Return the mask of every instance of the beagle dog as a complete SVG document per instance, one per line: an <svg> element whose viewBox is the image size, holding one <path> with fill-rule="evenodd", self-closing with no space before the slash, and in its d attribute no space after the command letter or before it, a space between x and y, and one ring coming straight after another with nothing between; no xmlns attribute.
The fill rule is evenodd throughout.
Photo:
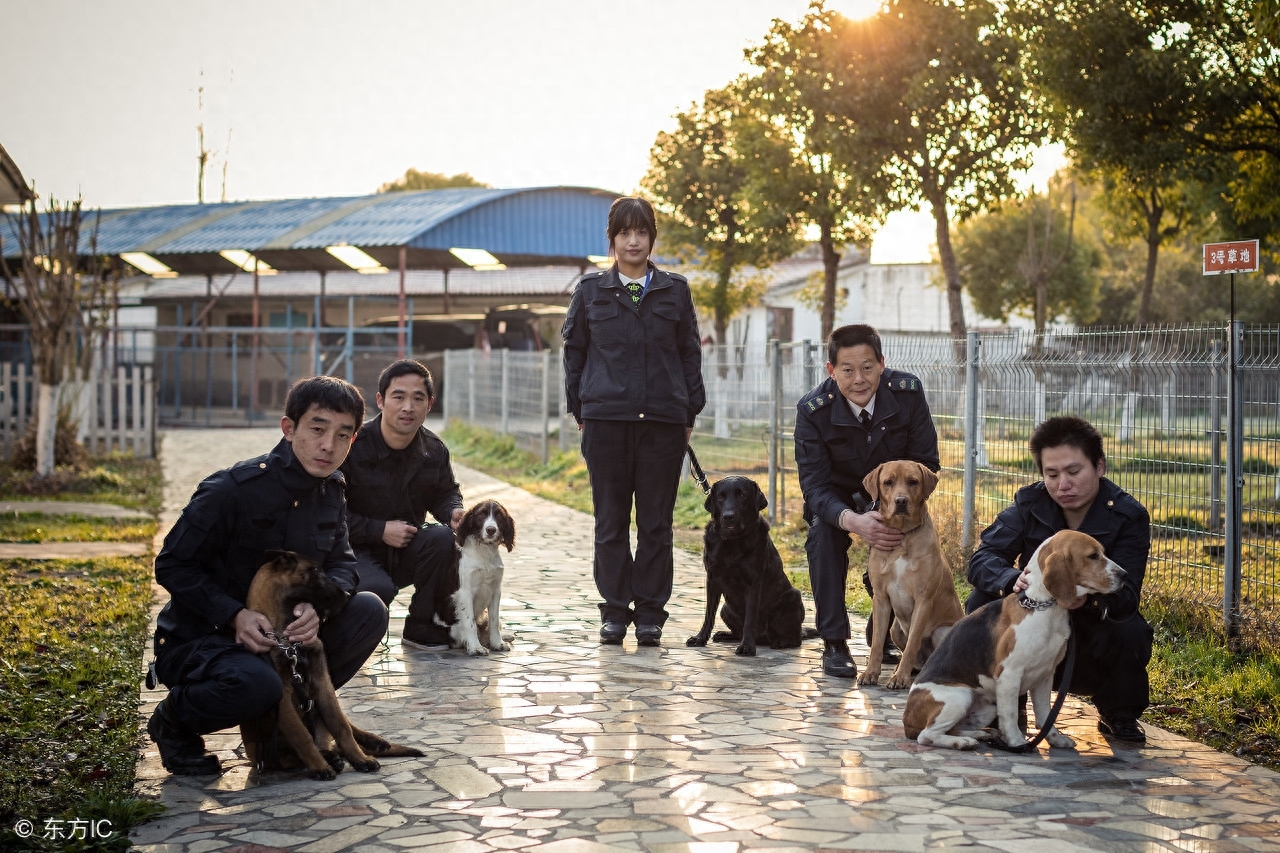
<svg viewBox="0 0 1280 853"><path fill-rule="evenodd" d="M1113 592L1120 587L1124 570L1105 555L1099 542L1085 533L1064 529L1042 543L1026 566L1027 590L989 603L960 620L926 664L909 692L903 718L905 736L922 744L966 750L993 736L987 728L998 716L998 731L1010 747L1026 745L1026 735L1018 724L1018 705L1025 691L1031 694L1037 725L1042 725L1049 712L1052 681L1055 669L1064 656L1070 632L1069 610L1079 606L1088 594ZM1053 728L1045 736L1052 747L1070 748L1075 742Z"/></svg>
<svg viewBox="0 0 1280 853"><path fill-rule="evenodd" d="M895 690L910 687L913 669L925 661L964 614L949 567L941 549L937 533L927 508L927 500L937 486L938 475L917 461L899 460L881 464L865 476L862 486L879 505L884 524L903 533L902 542L891 551L871 549L867 568L873 596L869 661L857 682L864 687L878 684L886 638L891 632L894 644L902 651L901 660L885 686Z"/></svg>

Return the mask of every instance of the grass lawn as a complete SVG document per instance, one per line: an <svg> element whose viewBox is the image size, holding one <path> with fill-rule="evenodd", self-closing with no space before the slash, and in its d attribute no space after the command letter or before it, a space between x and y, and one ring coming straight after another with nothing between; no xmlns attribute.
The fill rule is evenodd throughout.
<svg viewBox="0 0 1280 853"><path fill-rule="evenodd" d="M1152 704L1143 719L1168 730L1280 771L1280 651L1273 649L1230 650L1209 614L1184 606L1177 597L1149 587L1144 592L1143 613L1155 628L1155 647L1149 669ZM535 455L519 450L511 438L456 422L443 435L456 461L512 483L547 499L591 513L590 487L584 463L577 452L556 454L544 467ZM707 518L700 489L689 479L681 484L675 512L675 545L697 552L702 551L702 531ZM810 589L804 552L805 524L775 524L771 532L794 584L802 589ZM962 602L970 589L963 577L967 556L959 552L961 518L945 509L933 514ZM862 589L858 567L866 565L866 546L856 545L849 551L851 568L846 598L848 607L866 617L871 602Z"/></svg>
<svg viewBox="0 0 1280 853"><path fill-rule="evenodd" d="M152 569L150 556L41 561L0 560L0 749L6 760L0 763L0 850L108 850L128 848L127 829L159 813L160 805L133 797L135 765L140 748L137 713L141 663L147 635ZM51 483L32 485L25 474L0 468L0 498L15 500L31 497L117 503L155 513L160 504L162 481L158 461L108 456L86 475L56 474L61 491L50 492ZM0 519L0 541L147 541L153 535L156 523L80 517L18 515ZM49 821L110 820L114 835L91 843L18 838L12 830L19 819L31 820L39 837Z"/></svg>

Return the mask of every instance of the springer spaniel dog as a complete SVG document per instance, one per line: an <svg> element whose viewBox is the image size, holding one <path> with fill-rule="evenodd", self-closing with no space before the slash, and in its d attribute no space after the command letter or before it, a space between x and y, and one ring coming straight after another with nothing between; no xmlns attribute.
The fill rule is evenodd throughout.
<svg viewBox="0 0 1280 853"><path fill-rule="evenodd" d="M506 651L511 648L502 636L499 609L504 568L499 546L504 546L509 553L514 546L515 532L514 522L505 508L495 500L486 500L478 503L465 514L456 531L459 550L458 577L460 585L451 597L456 620L449 628L454 647L464 648L469 655L486 655L491 651ZM487 622L487 642L482 642L480 629Z"/></svg>

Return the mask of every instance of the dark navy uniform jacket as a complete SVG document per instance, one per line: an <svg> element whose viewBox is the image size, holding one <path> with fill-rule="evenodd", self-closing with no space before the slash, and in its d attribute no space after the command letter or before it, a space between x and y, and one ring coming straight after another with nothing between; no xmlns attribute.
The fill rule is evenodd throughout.
<svg viewBox="0 0 1280 853"><path fill-rule="evenodd" d="M585 419L637 421L650 420L692 427L706 401L701 372L701 349L695 311L686 278L649 265L652 275L642 299L636 304L622 285L616 267L583 276L574 291L562 330L567 410L580 423Z"/></svg>
<svg viewBox="0 0 1280 853"><path fill-rule="evenodd" d="M981 544L970 560L967 576L976 591L992 599L1011 593L1014 583L1036 549L1050 536L1068 526L1062 509L1051 497L1042 481L1019 489L1011 506L1002 511L981 536ZM1098 494L1078 529L1099 541L1108 557L1126 571L1121 589L1106 595L1091 595L1085 606L1076 611L1080 616L1098 619L1126 620L1136 614L1150 548L1150 527L1148 511L1137 500L1104 476L1100 482Z"/></svg>
<svg viewBox="0 0 1280 853"><path fill-rule="evenodd" d="M210 634L230 631L235 614L242 609L252 577L264 562L269 549L289 549L312 559L350 596L359 582L346 526L344 480L339 471L323 479L311 476L294 456L291 444L283 438L269 454L239 463L209 476L199 486L165 540L155 562L156 580L172 595L157 619L157 645L181 643Z"/></svg>
<svg viewBox="0 0 1280 853"><path fill-rule="evenodd" d="M399 520L421 527L428 512L439 522L449 525L454 508L463 507L463 498L451 466L450 455L443 441L430 430L420 426L417 436L404 451L392 451L381 434L381 413L362 426L341 469L346 479L348 524L351 543L354 547L385 555L386 545L382 541L386 520Z"/></svg>
<svg viewBox="0 0 1280 853"><path fill-rule="evenodd" d="M829 377L799 401L794 433L796 461L805 502L804 515L807 522L816 517L837 528L841 512L851 508L855 492L870 500L861 483L866 474L884 462L905 459L917 461L936 472L940 467L937 436L921 382L911 373L885 369L876 393L870 433L859 422L834 380Z"/></svg>

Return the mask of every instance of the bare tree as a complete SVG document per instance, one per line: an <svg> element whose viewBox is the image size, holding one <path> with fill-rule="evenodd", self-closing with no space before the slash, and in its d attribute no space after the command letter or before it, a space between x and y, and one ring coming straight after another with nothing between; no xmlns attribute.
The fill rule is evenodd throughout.
<svg viewBox="0 0 1280 853"><path fill-rule="evenodd" d="M39 213L34 199L25 204L19 214L5 214L10 233L17 239L21 253L21 268L15 277L0 254L0 268L29 324L38 388L36 419L36 474L47 475L53 471L60 393L64 381L74 379L82 348L93 346L87 334L94 328L86 318L97 313L92 308L101 302L101 291L112 278L109 274L82 275L80 264L80 243L83 220L80 199L62 204L51 197L43 214ZM90 235L88 257L96 257L96 217L94 230Z"/></svg>

